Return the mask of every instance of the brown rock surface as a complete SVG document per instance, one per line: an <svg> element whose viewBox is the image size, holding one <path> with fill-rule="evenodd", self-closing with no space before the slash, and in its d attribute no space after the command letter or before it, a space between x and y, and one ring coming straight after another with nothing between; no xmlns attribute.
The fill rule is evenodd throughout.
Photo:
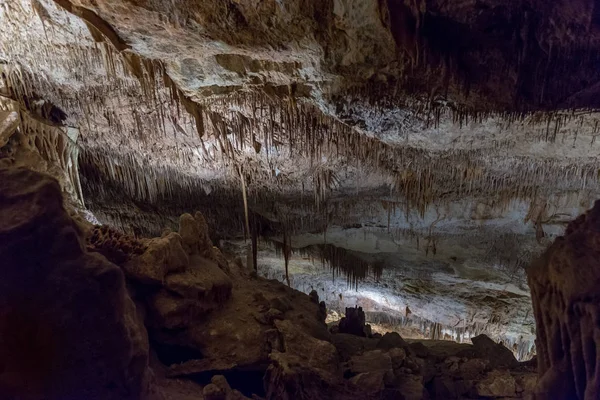
<svg viewBox="0 0 600 400"><path fill-rule="evenodd" d="M145 249L143 253L122 264L124 270L130 279L136 280L142 283L151 283L158 284L162 283L165 277L169 272L182 271L189 265L189 257L183 249L181 237L176 233L170 233L164 237L151 239L145 243Z"/></svg>
<svg viewBox="0 0 600 400"><path fill-rule="evenodd" d="M516 391L516 382L514 377L507 371L497 370L493 370L486 375L484 379L478 382L475 386L477 395L484 397L515 397Z"/></svg>
<svg viewBox="0 0 600 400"><path fill-rule="evenodd" d="M598 323L600 298L598 289L600 285L600 204L598 200L592 209L585 215L578 218L568 226L565 236L557 239L544 254L541 258L534 262L528 271L528 279L531 290L537 329L537 338L536 342L539 378L537 390L538 399L597 399L600 395L600 369L598 365L598 349L600 345L600 329Z"/></svg>
<svg viewBox="0 0 600 400"><path fill-rule="evenodd" d="M0 392L10 398L29 399L139 399L146 395L149 383L148 368L148 343L145 330L137 315L136 308L127 293L123 271L100 255L86 252L79 230L63 208L61 190L57 182L48 176L25 169L1 169L0 174L0 326Z"/></svg>

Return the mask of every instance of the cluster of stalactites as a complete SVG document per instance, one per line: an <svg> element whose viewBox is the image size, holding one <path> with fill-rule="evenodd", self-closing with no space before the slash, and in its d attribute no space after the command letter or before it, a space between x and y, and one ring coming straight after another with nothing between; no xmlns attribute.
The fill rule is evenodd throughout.
<svg viewBox="0 0 600 400"><path fill-rule="evenodd" d="M19 110L19 125L17 130L6 145L0 151L0 157L10 159L11 165L24 166L48 173L57 178L68 198L77 208L84 208L84 201L80 180L78 159L79 155L79 148L76 143L77 135L74 129L70 136L67 128L55 126L34 116L25 110L20 109L18 103L5 98L0 104L0 109Z"/></svg>
<svg viewBox="0 0 600 400"><path fill-rule="evenodd" d="M191 198L199 186L206 186L193 175L196 167L226 170L226 183L240 191L243 185L250 205L278 194L300 190L312 191L312 209L328 218L328 206L342 178L331 160L339 160L338 165L355 165L359 171L375 171L385 178L398 205L407 213L416 210L421 217L433 203L469 196L491 198L506 202L516 199L535 199L547 195L546 191L597 188L600 165L595 159L569 164L550 159L531 160L527 157L507 157L501 142L496 149L431 151L386 143L357 131L313 104L298 99L291 87L264 87L218 95L202 89L200 97L182 91L168 74L166 64L139 56L125 44L88 24L95 45L59 48L60 57L45 57L46 70L79 70L84 87L71 93L65 87L57 86L52 77L33 72L16 62L28 50L18 41L0 43L2 52L15 57L4 68L4 80L16 99L30 98L37 93L54 95L53 102L77 115L82 129L82 145L97 149L116 140L121 147L134 150L138 156L157 158L151 162L128 160L133 169L143 168L144 174L127 169L111 167L111 162L98 162L104 182L120 180L127 193L135 198L151 201L171 196ZM575 112L494 114L475 112L438 104L431 100L420 103L406 104L421 119L438 121L442 116L451 118L458 126L498 116L510 123L547 121L546 139L551 142L564 123L581 116ZM288 173L280 159L301 159L308 165L306 175ZM167 157L171 165L186 173L174 174L159 165ZM33 44L38 53L50 54L54 49L41 42ZM381 98L380 106L387 107L398 99ZM113 145L111 158L126 157ZM46 34L58 40L59 30L47 29ZM94 116L102 116L106 130ZM96 79L100 70L107 79ZM352 93L342 94L338 97L352 97Z"/></svg>
<svg viewBox="0 0 600 400"><path fill-rule="evenodd" d="M470 339L481 334L487 335L497 342L502 344L513 352L518 361L525 361L531 359L535 354L535 346L533 334L526 337L510 335L494 334L495 328L490 329L490 325L480 322L476 322L470 325L452 326L448 326L419 317L412 314L405 316L398 316L382 312L366 312L366 318L368 323L377 324L381 324L387 328L403 332L414 330L420 333L420 337L414 337L414 339L422 339L443 340L455 341L459 343L471 343ZM413 339L409 336L404 339ZM404 328L412 328L409 330Z"/></svg>
<svg viewBox="0 0 600 400"><path fill-rule="evenodd" d="M315 245L297 249L290 248L288 249L284 243L273 241L276 252L279 256L284 256L286 251L293 255L303 258L309 258L314 261L315 258L319 258L324 268L326 265L332 271L332 280L341 275L345 277L348 286L354 289L358 289L359 282L370 276L379 281L383 270L383 264L376 262L367 262L346 249L329 244Z"/></svg>

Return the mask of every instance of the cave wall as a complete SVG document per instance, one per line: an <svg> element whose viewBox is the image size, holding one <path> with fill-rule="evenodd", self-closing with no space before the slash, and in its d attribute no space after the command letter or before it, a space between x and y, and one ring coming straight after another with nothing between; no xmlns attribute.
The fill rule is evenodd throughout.
<svg viewBox="0 0 600 400"><path fill-rule="evenodd" d="M531 290L537 329L538 370L540 375L540 380L537 390L540 399L593 399L598 397L599 380L598 363L598 288L600 269L598 262L598 232L600 212L600 203L596 202L593 208L569 224L565 236L557 239L541 258L534 262L528 271L528 280Z"/></svg>

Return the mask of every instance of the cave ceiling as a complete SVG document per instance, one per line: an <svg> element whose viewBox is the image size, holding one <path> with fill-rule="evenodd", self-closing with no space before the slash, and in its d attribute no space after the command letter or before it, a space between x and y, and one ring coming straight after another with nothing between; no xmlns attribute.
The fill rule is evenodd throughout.
<svg viewBox="0 0 600 400"><path fill-rule="evenodd" d="M364 254L403 254L404 263L422 264L436 261L472 280L480 266L516 265L521 268L554 237L562 233L565 223L586 209L599 197L598 122L600 102L600 4L593 0L361 0L5 0L0 2L0 96L53 127L77 132L79 182L71 184L97 219L138 235L154 235L175 222L179 213L199 209L206 215L218 238L240 238L249 225L263 236L291 234L297 247L328 243ZM10 125L13 108L1 107L0 126Z"/></svg>

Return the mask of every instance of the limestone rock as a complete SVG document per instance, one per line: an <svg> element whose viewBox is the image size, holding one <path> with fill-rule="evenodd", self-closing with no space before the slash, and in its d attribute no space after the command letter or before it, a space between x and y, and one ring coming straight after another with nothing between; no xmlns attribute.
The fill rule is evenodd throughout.
<svg viewBox="0 0 600 400"><path fill-rule="evenodd" d="M103 255L110 261L120 266L134 256L143 254L147 247L140 241L132 237L126 235L108 226L104 225L102 226L94 226L89 229L86 236L87 247L88 251L96 251Z"/></svg>
<svg viewBox="0 0 600 400"><path fill-rule="evenodd" d="M0 331L0 393L10 398L45 399L49 400L72 399L137 399L145 397L149 389L148 344L146 332L126 289L123 273L119 267L109 262L103 256L85 251L81 234L64 209L59 183L48 176L24 169L0 170Z"/></svg>
<svg viewBox="0 0 600 400"><path fill-rule="evenodd" d="M196 212L194 216L186 213L180 216L179 225L179 234L181 235L184 247L188 254L193 255L197 254L202 256L211 258L213 251L213 246L208 233L208 227L204 218L201 213Z"/></svg>
<svg viewBox="0 0 600 400"><path fill-rule="evenodd" d="M538 378L537 373L516 373L514 375L517 385L517 392L522 393L525 395L529 395L534 393L537 384Z"/></svg>
<svg viewBox="0 0 600 400"><path fill-rule="evenodd" d="M382 370L377 371L364 372L357 375L351 378L350 382L359 387L370 393L378 393L384 390L385 386L386 376L389 372Z"/></svg>
<svg viewBox="0 0 600 400"><path fill-rule="evenodd" d="M185 298L192 298L204 302L217 304L225 301L231 296L232 284L231 279L213 261L197 256L193 256L190 261L190 268L182 272L172 273L168 275L165 281L165 286L168 290Z"/></svg>
<svg viewBox="0 0 600 400"><path fill-rule="evenodd" d="M203 392L202 393L204 397L205 400L226 400L226 393L220 388L216 385L212 383L203 388Z"/></svg>
<svg viewBox="0 0 600 400"><path fill-rule="evenodd" d="M275 351L270 354L271 363L264 377L267 399L306 399L319 398L323 396L323 391L331 390L341 383L341 375L337 353L334 346L327 342L313 338L305 334L289 321L275 321L275 325L282 336L284 352Z"/></svg>
<svg viewBox="0 0 600 400"><path fill-rule="evenodd" d="M152 317L150 324L156 328L176 329L190 327L209 312L217 308L231 296L232 284L230 279L214 262L197 256L192 256L190 268L183 272L171 273L165 279L164 288L152 296L149 303L149 310Z"/></svg>
<svg viewBox="0 0 600 400"><path fill-rule="evenodd" d="M402 339L398 333L394 332L388 332L382 336L377 344L377 348L388 350L394 348L407 348L408 344Z"/></svg>
<svg viewBox="0 0 600 400"><path fill-rule="evenodd" d="M460 364L458 373L460 377L466 380L471 380L478 379L488 369L489 361L475 358L476 359L470 359Z"/></svg>
<svg viewBox="0 0 600 400"><path fill-rule="evenodd" d="M181 236L176 233L170 233L165 236L158 238L151 239L147 244L144 252L123 265L124 270L129 278L145 284L161 284L164 280L166 275L172 272L182 271L188 267L189 263L189 257L183 249Z"/></svg>
<svg viewBox="0 0 600 400"><path fill-rule="evenodd" d="M401 368L406 358L406 353L404 349L400 348L393 348L388 351L391 360L393 369L395 370Z"/></svg>
<svg viewBox="0 0 600 400"><path fill-rule="evenodd" d="M309 294L310 299L316 304L319 304L319 296L316 290L312 290Z"/></svg>
<svg viewBox="0 0 600 400"><path fill-rule="evenodd" d="M472 338L471 341L473 342L474 348L479 358L484 358L489 360L492 368L506 367L510 368L516 366L518 363L513 353L507 348L501 344L495 342L487 336L482 334Z"/></svg>
<svg viewBox="0 0 600 400"><path fill-rule="evenodd" d="M457 390L454 379L450 377L445 375L443 375L434 377L432 384L432 388L431 393L433 398L440 399L454 399L458 398Z"/></svg>
<svg viewBox="0 0 600 400"><path fill-rule="evenodd" d="M19 122L19 114L14 111L0 111L0 147L3 147L9 140L11 136L14 132L18 126Z"/></svg>
<svg viewBox="0 0 600 400"><path fill-rule="evenodd" d="M179 329L190 327L196 321L215 307L211 304L202 303L195 299L191 298L184 298L165 290L161 290L152 296L149 302L149 308L151 319L148 325L156 328Z"/></svg>
<svg viewBox="0 0 600 400"><path fill-rule="evenodd" d="M343 361L348 361L352 356L365 352L363 351L373 350L376 348L377 340L367 338L349 334L338 333L331 336L331 340L337 349L340 356Z"/></svg>
<svg viewBox="0 0 600 400"><path fill-rule="evenodd" d="M400 394L402 399L409 400L424 400L429 398L427 391L424 387L422 377L417 375L403 374L396 377L396 384L399 389Z"/></svg>
<svg viewBox="0 0 600 400"><path fill-rule="evenodd" d="M198 254L200 232L196 221L192 215L187 213L181 215L179 221L179 233L182 238L183 243L188 254Z"/></svg>
<svg viewBox="0 0 600 400"><path fill-rule="evenodd" d="M276 328L282 336L283 341L284 351L287 355L292 354L306 360L308 365L317 370L329 381L335 381L340 378L341 374L336 349L331 343L311 337L289 320L274 321Z"/></svg>
<svg viewBox="0 0 600 400"><path fill-rule="evenodd" d="M364 312L361 307L356 307L352 308L346 308L346 315L340 320L339 325L339 333L347 333L359 336L369 336L368 333L370 333L370 326L365 324L365 316Z"/></svg>
<svg viewBox="0 0 600 400"><path fill-rule="evenodd" d="M204 400L243 400L248 398L244 396L237 390L232 390L225 377L221 375L216 375L211 378L211 383L205 386L202 393L204 397Z"/></svg>
<svg viewBox="0 0 600 400"><path fill-rule="evenodd" d="M429 354L429 350L428 349L423 343L419 342L411 342L409 346L412 353L418 357L426 358Z"/></svg>
<svg viewBox="0 0 600 400"><path fill-rule="evenodd" d="M389 354L385 353L381 350L374 350L372 351L368 351L360 355L352 357L348 363L348 368L352 374L359 374L367 372L382 371L386 372L388 371L392 371L392 361Z"/></svg>
<svg viewBox="0 0 600 400"><path fill-rule="evenodd" d="M505 370L493 370L486 375L485 378L478 382L475 386L477 395L485 397L514 397L516 394L516 381L509 371Z"/></svg>

